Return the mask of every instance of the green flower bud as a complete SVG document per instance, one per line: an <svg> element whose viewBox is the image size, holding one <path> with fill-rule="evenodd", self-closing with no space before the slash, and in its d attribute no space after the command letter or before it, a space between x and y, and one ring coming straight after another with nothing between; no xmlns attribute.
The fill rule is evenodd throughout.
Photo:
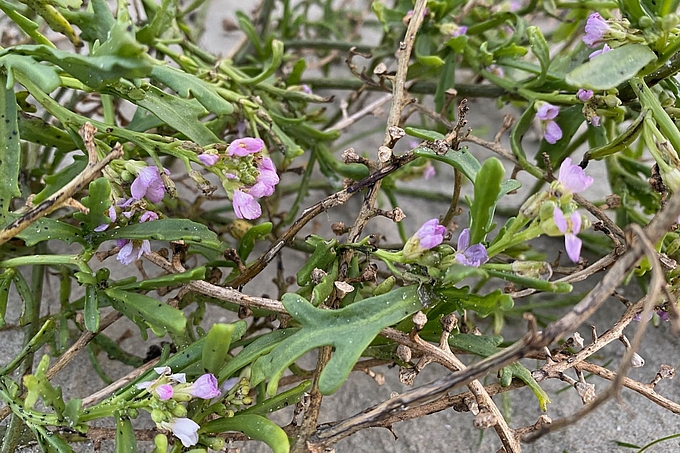
<svg viewBox="0 0 680 453"><path fill-rule="evenodd" d="M539 213L542 207L548 200L550 196L548 192L542 191L535 194L528 198L520 208L519 211L522 215L528 219L532 219L539 215Z"/></svg>
<svg viewBox="0 0 680 453"><path fill-rule="evenodd" d="M177 404L172 410L172 414L176 417L186 417L187 413L187 408L180 404Z"/></svg>
<svg viewBox="0 0 680 453"><path fill-rule="evenodd" d="M168 440L166 435L164 434L157 434L154 439L155 448L153 452L154 453L165 453L167 452L168 444Z"/></svg>
<svg viewBox="0 0 680 453"><path fill-rule="evenodd" d="M550 200L543 203L540 208L539 215L540 221L544 221L548 219L552 219L554 210L557 205L555 201Z"/></svg>
<svg viewBox="0 0 680 453"><path fill-rule="evenodd" d="M622 104L621 100L615 95L613 94L609 94L603 97L603 99L606 105L611 108L615 108L621 105Z"/></svg>
<svg viewBox="0 0 680 453"><path fill-rule="evenodd" d="M216 438L207 438L203 439L203 440L209 448L216 451L220 451L224 448L225 444L225 440L222 438L214 437Z"/></svg>
<svg viewBox="0 0 680 453"><path fill-rule="evenodd" d="M156 423L160 423L164 421L168 418L166 413L165 412L160 410L161 409L153 409L151 412L151 416L152 420Z"/></svg>

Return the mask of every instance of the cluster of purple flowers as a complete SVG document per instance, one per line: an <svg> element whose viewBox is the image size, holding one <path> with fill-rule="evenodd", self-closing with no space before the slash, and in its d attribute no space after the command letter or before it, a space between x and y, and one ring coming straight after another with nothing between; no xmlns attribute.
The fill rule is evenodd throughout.
<svg viewBox="0 0 680 453"><path fill-rule="evenodd" d="M258 174L255 184L250 187L244 187L234 190L232 197L233 205L236 216L241 219L253 220L261 216L262 210L257 199L272 195L279 180L275 165L269 157L256 158ZM243 157L261 152L264 147L264 142L260 138L244 137L232 141L227 148L227 157ZM198 156L199 160L206 166L213 166L220 160L220 155L209 153L203 153ZM237 179L236 175L228 174L227 177L231 179Z"/></svg>
<svg viewBox="0 0 680 453"><path fill-rule="evenodd" d="M209 400L221 394L216 377L211 374L205 374L201 376L192 383L187 383L185 373L172 374L169 367L157 367L153 369L161 376L153 381L145 381L137 384L137 388L145 390L157 397L161 401L173 400L178 401L189 401L196 398ZM184 417L173 417L158 422L159 427L171 431L182 443L186 447L194 445L198 442L198 430L200 426L191 419Z"/></svg>

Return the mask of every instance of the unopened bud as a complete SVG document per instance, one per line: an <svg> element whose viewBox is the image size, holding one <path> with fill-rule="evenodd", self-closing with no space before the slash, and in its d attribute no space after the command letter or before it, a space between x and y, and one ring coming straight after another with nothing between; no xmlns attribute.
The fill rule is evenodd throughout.
<svg viewBox="0 0 680 453"><path fill-rule="evenodd" d="M526 200L519 210L520 214L528 219L532 219L538 216L541 211L542 207L548 199L549 195L547 191L542 191L533 195ZM552 212L549 213L552 215Z"/></svg>
<svg viewBox="0 0 680 453"><path fill-rule="evenodd" d="M159 453L163 453L167 452L168 442L167 436L165 434L159 433L154 438L155 452Z"/></svg>

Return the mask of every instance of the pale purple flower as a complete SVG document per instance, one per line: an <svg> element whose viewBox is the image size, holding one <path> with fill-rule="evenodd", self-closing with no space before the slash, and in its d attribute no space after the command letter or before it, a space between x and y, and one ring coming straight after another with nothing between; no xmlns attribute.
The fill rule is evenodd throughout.
<svg viewBox="0 0 680 453"><path fill-rule="evenodd" d="M151 253L150 243L149 240L136 241L125 239L118 239L117 244L120 249L117 256L117 260L123 264L128 265L141 258L143 254Z"/></svg>
<svg viewBox="0 0 680 453"><path fill-rule="evenodd" d="M207 399L211 399L220 395L220 392L217 380L213 374L208 373L201 376L188 387L187 387L186 391L196 398Z"/></svg>
<svg viewBox="0 0 680 453"><path fill-rule="evenodd" d="M600 126L601 118L600 116L596 115L591 118L590 119L590 124L591 124L596 127L598 127Z"/></svg>
<svg viewBox="0 0 680 453"><path fill-rule="evenodd" d="M451 36L453 37L456 37L464 35L467 33L468 27L466 26L459 26L452 32Z"/></svg>
<svg viewBox="0 0 680 453"><path fill-rule="evenodd" d="M575 263L579 262L582 242L576 235L580 232L582 221L580 215L576 212L571 213L569 219L565 218L564 214L558 206L554 208L553 216L556 226L564 235L567 254L571 260Z"/></svg>
<svg viewBox="0 0 680 453"><path fill-rule="evenodd" d="M112 204L112 206L110 206L108 212L108 216L111 221L111 224L115 222L117 217L115 208ZM106 230L110 224L101 224L94 229L95 232L101 232Z"/></svg>
<svg viewBox="0 0 680 453"><path fill-rule="evenodd" d="M589 60L591 60L597 56L610 51L611 47L607 44L605 43L602 49L599 49L589 54Z"/></svg>
<svg viewBox="0 0 680 453"><path fill-rule="evenodd" d="M578 165L574 165L571 158L567 156L561 164L558 176L558 182L562 185L563 189L572 193L578 193L587 189L595 180L590 176L586 175L585 171Z"/></svg>
<svg viewBox="0 0 680 453"><path fill-rule="evenodd" d="M158 220L159 217L157 213L152 211L146 211L140 216L139 223L143 223L149 221L153 221Z"/></svg>
<svg viewBox="0 0 680 453"><path fill-rule="evenodd" d="M198 158L204 166L212 166L216 164L219 160L220 156L216 154L208 153L203 153L198 155Z"/></svg>
<svg viewBox="0 0 680 453"><path fill-rule="evenodd" d="M538 105L536 116L541 122L544 132L544 139L550 144L554 144L562 138L562 131L558 124L554 120L557 116L559 112L559 108L546 102L540 102Z"/></svg>
<svg viewBox="0 0 680 453"><path fill-rule="evenodd" d="M154 367L154 370L157 374L167 376L173 381L177 383L186 383L186 377L185 373L172 373L170 366L162 366L160 367Z"/></svg>
<svg viewBox="0 0 680 453"><path fill-rule="evenodd" d="M236 216L240 219L244 219L253 220L259 218L262 213L261 208L259 204L252 195L248 194L238 189L234 191L233 198L233 206Z"/></svg>
<svg viewBox="0 0 680 453"><path fill-rule="evenodd" d="M509 2L509 6L508 10L511 12L514 12L519 11L522 7L523 6L521 1L517 0L512 0Z"/></svg>
<svg viewBox="0 0 680 453"><path fill-rule="evenodd" d="M157 203L163 199L165 192L165 188L157 166L148 166L139 170L136 178L131 185L131 190L132 198L136 200L140 200L145 196L150 202ZM164 169L165 173L168 174L170 173Z"/></svg>
<svg viewBox="0 0 680 453"><path fill-rule="evenodd" d="M436 170L433 165L429 164L428 164L423 171L423 177L426 181L430 179L436 175Z"/></svg>
<svg viewBox="0 0 680 453"><path fill-rule="evenodd" d="M228 156L234 156L243 157L255 153L260 152L264 147L264 142L259 138L246 137L237 139L230 143L227 149Z"/></svg>
<svg viewBox="0 0 680 453"><path fill-rule="evenodd" d="M161 428L172 431L172 432L182 443L186 447L192 446L198 443L198 434L197 432L200 427L197 423L190 419L186 418L174 418L169 421L160 423Z"/></svg>
<svg viewBox="0 0 680 453"><path fill-rule="evenodd" d="M442 243L446 230L445 226L439 225L438 219L431 219L424 223L416 233L415 235L419 240L419 245L421 249L426 250L430 249Z"/></svg>
<svg viewBox="0 0 680 453"><path fill-rule="evenodd" d="M594 93L592 90L589 90L579 89L576 94L577 98L581 101L583 102L587 102L589 100L593 97Z"/></svg>
<svg viewBox="0 0 680 453"><path fill-rule="evenodd" d="M475 244L470 247L470 232L469 228L466 228L460 233L457 244L457 251L455 255L456 261L459 263L467 266L478 267L482 264L488 261L488 255L485 246L481 244Z"/></svg>
<svg viewBox="0 0 680 453"><path fill-rule="evenodd" d="M171 399L174 393L173 386L169 384L164 384L160 385L154 389L156 393L161 401L165 401Z"/></svg>
<svg viewBox="0 0 680 453"><path fill-rule="evenodd" d="M260 198L272 195L275 189L275 187L280 181L273 161L268 157L264 157L257 165L259 172L255 185L249 189L248 193L256 198Z"/></svg>
<svg viewBox="0 0 680 453"><path fill-rule="evenodd" d="M669 318L669 313L661 309L656 310L656 312L659 317L662 321L669 321L670 317ZM642 312L636 313L633 318L633 321L640 322L642 319L641 314L643 313ZM652 319L653 315L653 312L650 312L649 316L648 321Z"/></svg>
<svg viewBox="0 0 680 453"><path fill-rule="evenodd" d="M588 17L585 27L585 34L582 39L585 44L589 47L595 47L600 43L604 42L606 34L610 31L610 27L607 22L599 13L595 12Z"/></svg>
<svg viewBox="0 0 680 453"><path fill-rule="evenodd" d="M313 94L313 92L311 88L306 84L302 84L301 87L302 91L307 94Z"/></svg>

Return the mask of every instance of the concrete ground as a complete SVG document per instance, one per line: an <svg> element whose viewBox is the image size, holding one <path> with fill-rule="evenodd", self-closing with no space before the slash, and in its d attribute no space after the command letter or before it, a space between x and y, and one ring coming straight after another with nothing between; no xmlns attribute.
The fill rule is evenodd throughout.
<svg viewBox="0 0 680 453"><path fill-rule="evenodd" d="M561 431L524 446L526 452L554 452L585 453L597 451L610 452L631 452L636 450L617 446L616 441L639 445L680 432L680 423L677 417L630 390L624 389L619 400L611 400L579 422ZM420 419L401 423L393 427L398 440L386 429L369 429L340 442L336 448L337 453L354 452L496 452L501 445L493 431L483 432L472 427L473 415L446 410ZM325 399L320 422L327 422L350 416L388 398L392 392L402 392L409 389L398 381L397 368L380 370L385 376L385 384L380 386L366 374L354 373L343 387L334 395ZM631 370L630 377L644 381L652 380L661 364L680 365L680 340L671 334L667 325L663 324L657 328L650 328L639 352L646 361L645 367ZM85 397L106 385L92 372L86 353L82 354L54 379L62 388L66 397ZM237 3L230 0L213 0L207 17L205 45L211 52L222 53L237 36L222 33L221 20L232 17ZM526 388L493 398L499 406L508 410L510 425L516 427L534 423L541 413L533 394ZM574 389L564 389L566 384L552 381L544 384L552 401L546 414L555 420L574 413L583 406ZM401 207L406 214L407 231L412 232L424 221L445 213L446 205L404 198ZM471 102L469 125L476 131L486 131L486 137L492 136L500 123L501 115L491 103ZM622 304L612 299L587 323L597 326L599 332L604 332L622 312ZM6 363L21 347L22 336L20 331L1 331L0 364ZM321 235L330 235L330 223L339 220L350 220L349 214L356 213L356 200L343 212L332 211L319 217L313 226ZM599 364L611 360L614 369L624 350L619 343L607 347L596 357ZM110 378L116 379L130 372L131 368L99 356ZM451 184L451 172L439 165L437 179L431 186L444 193L449 193ZM671 400L680 401L680 388L675 381L663 381L656 389ZM421 385L442 376L446 371L436 365L431 365L416 379L416 385ZM112 257L104 263L116 276L139 275L136 269L119 265ZM136 327L126 320L120 320L106 332L112 338L119 338L128 328L136 335ZM353 144L355 148L375 152L382 132ZM560 239L541 241L550 261L564 245ZM372 222L365 233L377 231L396 238L394 227L386 223ZM653 447L646 451L656 453L680 451L677 439ZM125 348L139 354L149 346L133 338L121 342ZM247 443L240 446L242 453L256 453L270 451L263 444ZM245 292L260 294L273 290L266 286L268 278L262 278L258 287L246 286ZM14 297L10 302L9 323L14 322L18 316L19 301ZM587 170L599 181L604 181L603 166L591 165ZM379 127L384 121L384 117L362 122L364 128ZM604 196L608 189L605 184L597 184L590 195ZM608 386L608 382L593 377L589 380L601 391ZM77 452L92 452L94 446L86 443L76 446ZM285 261L291 263L289 273L294 273L296 255L289 253ZM226 315L214 309L206 318L215 321ZM291 419L289 413L275 415L277 422L286 423ZM590 339L590 327L586 325L578 329L582 337ZM621 289L626 296L633 300L641 295L630 289ZM485 151L471 147L471 151L481 159L489 154ZM517 330L506 335L507 340L517 339L523 331ZM112 442L105 442L101 451L116 451ZM140 443L139 452L152 450L150 443ZM530 370L539 367L539 363L527 360L525 364ZM312 193L307 204L312 203L323 194ZM28 446L20 450L27 453L34 451L34 447ZM146 269L152 273L157 272L147 262ZM635 325L626 332L631 338ZM149 427L153 425L147 417L144 424ZM309 358L308 366L313 366L313 358ZM517 306L528 303L520 299ZM469 363L472 359L465 356L464 361Z"/></svg>

